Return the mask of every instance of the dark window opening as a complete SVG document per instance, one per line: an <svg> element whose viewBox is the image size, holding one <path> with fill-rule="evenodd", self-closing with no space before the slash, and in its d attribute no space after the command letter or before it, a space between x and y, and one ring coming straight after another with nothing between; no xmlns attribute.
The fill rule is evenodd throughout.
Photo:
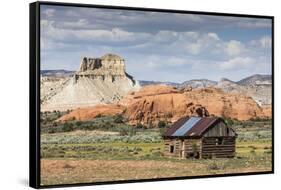
<svg viewBox="0 0 281 190"><path fill-rule="evenodd" d="M172 144L170 147L170 153L174 153L174 146Z"/></svg>
<svg viewBox="0 0 281 190"><path fill-rule="evenodd" d="M222 145L223 143L223 139L224 138L220 137L216 139L216 145Z"/></svg>
<svg viewBox="0 0 281 190"><path fill-rule="evenodd" d="M227 135L229 135L229 128L227 128Z"/></svg>

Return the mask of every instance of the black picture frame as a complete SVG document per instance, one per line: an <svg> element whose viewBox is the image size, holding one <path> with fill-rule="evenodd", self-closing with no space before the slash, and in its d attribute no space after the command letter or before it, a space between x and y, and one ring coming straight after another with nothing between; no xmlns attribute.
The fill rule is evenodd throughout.
<svg viewBox="0 0 281 190"><path fill-rule="evenodd" d="M274 105L274 16L239 14L226 13L208 12L164 9L150 8L130 7L116 6L100 5L84 4L70 3L48 2L42 2L38 2L30 3L29 8L29 26L30 62L29 69L30 67L29 80L29 121L30 125L29 132L29 183L30 187L37 188L69 187L76 186L101 185L106 184L117 184L126 183L145 182L154 181L177 180L188 179L218 177L241 176L249 175L272 174L274 173ZM257 18L266 19L271 19L272 25L272 65L272 131L272 166L271 171L261 172L238 173L197 176L163 178L153 179L129 180L121 181L99 182L73 184L51 185L40 185L40 5L51 5L60 6L79 7L96 8L111 9L124 10L147 11L171 13L181 13L203 15L228 16L237 17Z"/></svg>

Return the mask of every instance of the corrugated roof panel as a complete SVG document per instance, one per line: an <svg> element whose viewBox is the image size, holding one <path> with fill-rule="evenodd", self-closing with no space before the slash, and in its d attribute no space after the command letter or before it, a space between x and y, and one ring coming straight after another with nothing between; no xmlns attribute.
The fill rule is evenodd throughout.
<svg viewBox="0 0 281 190"><path fill-rule="evenodd" d="M182 127L182 125L190 118L188 117L185 117L181 118L172 125L172 127L171 127L165 132L164 136L170 136L177 130L181 127Z"/></svg>
<svg viewBox="0 0 281 190"><path fill-rule="evenodd" d="M199 117L191 117L190 119L186 121L183 125L172 134L172 136L184 136L195 124L201 120L201 118Z"/></svg>
<svg viewBox="0 0 281 190"><path fill-rule="evenodd" d="M199 136L211 125L216 121L217 121L217 118L203 118L199 121L201 122L198 122L188 131L187 132L185 135L186 136Z"/></svg>

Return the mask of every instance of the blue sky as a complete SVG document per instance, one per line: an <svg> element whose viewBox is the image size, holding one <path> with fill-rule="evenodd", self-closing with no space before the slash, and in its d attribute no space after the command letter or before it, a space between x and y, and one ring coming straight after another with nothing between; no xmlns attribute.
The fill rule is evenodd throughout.
<svg viewBox="0 0 281 190"><path fill-rule="evenodd" d="M192 79L202 79L219 80L224 77L236 81L253 74L271 74L271 19L264 19L186 14L118 10L41 5L41 69L56 69L77 70L83 57L99 57L107 53L114 53L124 58L127 72L139 80L146 80L180 82Z"/></svg>

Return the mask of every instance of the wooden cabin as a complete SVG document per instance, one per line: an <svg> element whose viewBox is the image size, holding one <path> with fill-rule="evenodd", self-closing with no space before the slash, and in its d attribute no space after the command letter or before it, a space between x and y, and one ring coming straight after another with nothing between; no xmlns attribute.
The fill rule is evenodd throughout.
<svg viewBox="0 0 281 190"><path fill-rule="evenodd" d="M233 158L235 155L235 142L237 135L233 129L226 124L222 118L212 117L184 117L175 122L165 133L163 136L165 145L164 151L164 155L169 157L190 158L212 158L216 157L225 158Z"/></svg>

